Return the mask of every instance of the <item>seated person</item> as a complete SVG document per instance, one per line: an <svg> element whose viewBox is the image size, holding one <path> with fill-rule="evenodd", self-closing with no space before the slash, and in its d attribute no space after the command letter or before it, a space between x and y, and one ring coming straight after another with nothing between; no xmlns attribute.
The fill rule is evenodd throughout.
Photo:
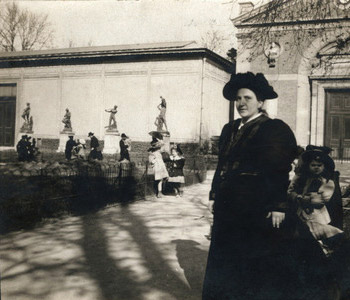
<svg viewBox="0 0 350 300"><path fill-rule="evenodd" d="M76 141L76 146L73 147L72 154L72 158L86 160L86 143L84 139L80 139Z"/></svg>
<svg viewBox="0 0 350 300"><path fill-rule="evenodd" d="M292 180L288 189L289 198L296 207L298 218L307 225L312 235L319 243L323 251L327 256L331 254L334 241L343 238L344 232L339 228L331 224L333 220L331 218L330 213L327 207L335 192L334 171L334 163L330 156L320 148L306 151L302 154L300 168Z"/></svg>

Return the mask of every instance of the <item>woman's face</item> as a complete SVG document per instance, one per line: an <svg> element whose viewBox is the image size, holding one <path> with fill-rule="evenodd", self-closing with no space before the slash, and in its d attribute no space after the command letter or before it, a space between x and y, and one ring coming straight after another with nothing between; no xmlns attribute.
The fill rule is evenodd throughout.
<svg viewBox="0 0 350 300"><path fill-rule="evenodd" d="M309 169L310 173L316 175L320 175L324 170L324 165L323 163L318 161L312 160L309 165Z"/></svg>
<svg viewBox="0 0 350 300"><path fill-rule="evenodd" d="M175 156L177 155L177 153L176 149L172 149L171 152L172 155Z"/></svg>
<svg viewBox="0 0 350 300"><path fill-rule="evenodd" d="M256 96L254 92L249 89L245 88L243 88L238 90L236 100L236 107L240 115L244 121L247 120L255 115L259 113L259 109L263 106L263 101L259 101Z"/></svg>

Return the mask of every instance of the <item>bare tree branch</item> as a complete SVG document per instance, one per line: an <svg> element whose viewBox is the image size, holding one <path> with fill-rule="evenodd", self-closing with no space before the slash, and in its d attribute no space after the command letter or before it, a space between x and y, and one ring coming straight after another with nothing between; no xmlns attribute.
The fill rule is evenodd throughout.
<svg viewBox="0 0 350 300"><path fill-rule="evenodd" d="M16 2L6 3L0 14L0 49L7 51L29 50L36 49L41 49L45 47L50 47L53 35L53 31L49 22L48 21L48 15L35 14L26 10L21 10Z"/></svg>
<svg viewBox="0 0 350 300"><path fill-rule="evenodd" d="M343 27L344 22L349 21L349 7L338 5L336 0L273 0L246 14L236 25L239 30L238 37L240 40L240 52L248 49L250 52L250 60L262 54L265 48L270 44L277 41L284 36L291 37L288 46L290 51L293 48L299 55L303 55L303 50L305 46L311 43L316 37L320 37L327 41L329 40L329 31L335 38L339 37L343 41L350 37L350 29L349 25Z"/></svg>

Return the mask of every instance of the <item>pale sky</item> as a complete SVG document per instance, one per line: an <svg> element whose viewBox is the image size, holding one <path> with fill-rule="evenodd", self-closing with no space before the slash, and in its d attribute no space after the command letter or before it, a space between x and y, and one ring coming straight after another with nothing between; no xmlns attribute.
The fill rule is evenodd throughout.
<svg viewBox="0 0 350 300"><path fill-rule="evenodd" d="M27 1L19 0L20 7L25 7L34 12L48 14L54 33L53 48L64 48L69 46L71 40L74 46L88 46L90 42L94 46L105 45L128 44L195 40L200 45L215 32L224 41L216 47L215 51L223 55L231 48L235 46L234 28L230 19L238 15L238 0L144 0L104 1Z"/></svg>

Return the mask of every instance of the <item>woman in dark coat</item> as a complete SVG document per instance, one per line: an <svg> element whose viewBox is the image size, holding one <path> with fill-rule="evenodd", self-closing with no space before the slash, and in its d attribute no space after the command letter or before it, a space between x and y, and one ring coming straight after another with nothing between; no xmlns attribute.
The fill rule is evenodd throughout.
<svg viewBox="0 0 350 300"><path fill-rule="evenodd" d="M289 299L288 290L294 290L293 267L286 215L287 205L287 190L292 161L295 157L297 147L295 137L289 126L280 120L267 117L262 108L265 100L278 97L263 75L248 72L231 76L231 80L226 85L223 92L225 98L236 103L236 107L241 118L226 124L222 131L219 142L219 160L212 184L210 200L214 200L214 219L211 241L203 289L203 300L237 299L259 299L264 300Z"/></svg>
<svg viewBox="0 0 350 300"><path fill-rule="evenodd" d="M119 161L127 160L130 161L129 150L129 144L127 143L127 139L128 137L124 134L126 133L122 133L120 143L119 142L120 150L120 157Z"/></svg>

